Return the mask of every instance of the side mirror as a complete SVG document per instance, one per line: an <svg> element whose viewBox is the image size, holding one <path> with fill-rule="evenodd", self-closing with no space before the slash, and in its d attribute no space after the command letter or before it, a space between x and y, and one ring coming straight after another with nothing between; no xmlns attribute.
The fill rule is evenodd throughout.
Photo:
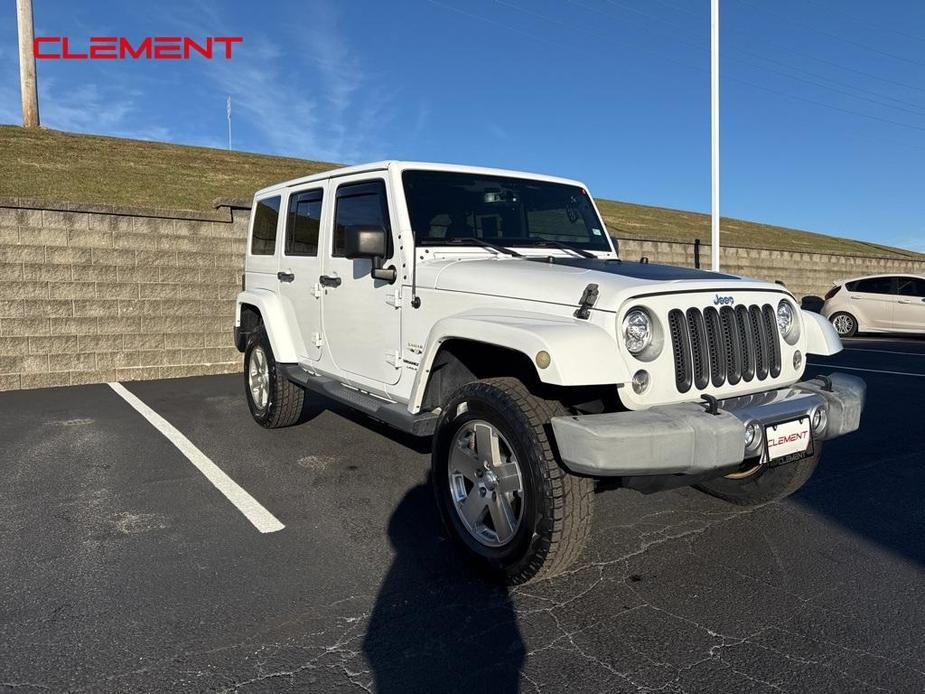
<svg viewBox="0 0 925 694"><path fill-rule="evenodd" d="M381 227L347 227L345 231L345 257L350 259L363 258L373 259L378 258L384 258L387 254L388 239L386 230Z"/></svg>
<svg viewBox="0 0 925 694"><path fill-rule="evenodd" d="M388 252L388 234L383 227L348 227L345 231L344 245L345 249L345 257L349 259L367 258L372 261L371 276L375 279L393 283L397 280L397 272L396 267L382 268L382 262Z"/></svg>

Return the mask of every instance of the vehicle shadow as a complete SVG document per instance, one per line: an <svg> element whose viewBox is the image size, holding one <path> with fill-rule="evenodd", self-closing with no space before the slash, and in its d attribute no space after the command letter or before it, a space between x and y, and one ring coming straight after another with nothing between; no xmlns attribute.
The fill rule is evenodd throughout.
<svg viewBox="0 0 925 694"><path fill-rule="evenodd" d="M293 426L298 426L311 421L326 411L335 413L339 416L356 423L378 434L386 437L418 453L429 453L431 448L431 439L427 437L420 437L405 433L376 420L347 406L313 392L306 392L300 416Z"/></svg>
<svg viewBox="0 0 925 694"><path fill-rule="evenodd" d="M792 498L795 502L826 516L856 534L910 561L925 566L925 545L921 531L925 524L925 506L921 500L925 493L925 428L915 424L924 401L917 378L886 377L868 379L867 400L859 431L827 443L818 469L803 489ZM821 372L838 371L838 366L817 370Z"/></svg>
<svg viewBox="0 0 925 694"><path fill-rule="evenodd" d="M430 484L414 486L402 499L389 520L388 535L395 552L394 559L381 586L369 622L363 644L363 652L372 670L375 691L380 693L443 692L515 692L519 690L520 674L526 655L512 602L506 588L489 584L459 560L453 545L434 530L442 527L432 496Z"/></svg>

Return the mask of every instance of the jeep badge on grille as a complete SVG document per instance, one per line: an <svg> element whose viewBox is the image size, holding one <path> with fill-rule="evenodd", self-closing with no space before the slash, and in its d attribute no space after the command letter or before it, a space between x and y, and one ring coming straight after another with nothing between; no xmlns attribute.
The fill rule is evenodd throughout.
<svg viewBox="0 0 925 694"><path fill-rule="evenodd" d="M715 306L716 305L730 305L734 304L734 298L731 296L721 296L717 294L713 302Z"/></svg>

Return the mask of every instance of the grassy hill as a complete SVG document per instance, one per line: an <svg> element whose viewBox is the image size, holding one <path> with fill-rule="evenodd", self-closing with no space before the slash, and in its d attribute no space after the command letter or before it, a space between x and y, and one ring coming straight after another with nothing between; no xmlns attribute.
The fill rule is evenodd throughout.
<svg viewBox="0 0 925 694"><path fill-rule="evenodd" d="M250 198L255 190L274 182L335 168L337 164L216 149L59 132L51 130L0 126L0 196L69 202L199 210L210 209L215 198ZM857 255L925 259L925 255L855 240L727 218L722 218L723 245ZM710 240L710 217L704 214L598 199L599 206L611 233L620 238L642 238L691 243L693 239Z"/></svg>

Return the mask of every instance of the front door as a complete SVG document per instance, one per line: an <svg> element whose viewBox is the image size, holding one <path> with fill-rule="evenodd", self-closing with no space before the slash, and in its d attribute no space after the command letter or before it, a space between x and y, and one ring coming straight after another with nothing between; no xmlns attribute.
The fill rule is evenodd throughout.
<svg viewBox="0 0 925 694"><path fill-rule="evenodd" d="M894 325L897 330L925 332L925 278L919 277L898 277L898 283L897 302L894 309Z"/></svg>
<svg viewBox="0 0 925 694"><path fill-rule="evenodd" d="M383 227L392 235L392 225L386 179L382 176L371 177L367 174L336 179L331 182L334 194L333 234L325 250L322 305L325 341L330 355L339 370L384 384L395 384L399 378L400 318L395 297L398 285L371 278L372 262L368 259L349 259L344 256L344 238L347 227ZM389 242L389 256L395 255L394 239ZM384 266L394 263L386 258Z"/></svg>
<svg viewBox="0 0 925 694"><path fill-rule="evenodd" d="M324 184L291 192L285 219L285 233L278 274L280 293L290 315L295 318L305 349L301 356L316 362L321 356L322 335L321 320L321 299L322 293L319 281L321 273L321 261L319 255L319 234L322 216L327 204L324 193Z"/></svg>

